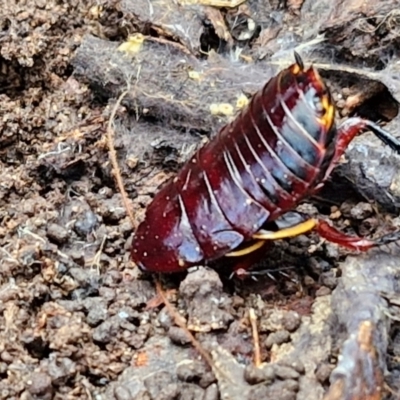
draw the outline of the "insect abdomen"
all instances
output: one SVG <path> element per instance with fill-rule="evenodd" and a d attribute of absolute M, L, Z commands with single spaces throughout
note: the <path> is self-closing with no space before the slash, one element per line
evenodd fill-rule
<path fill-rule="evenodd" d="M 334 128 L 330 120 L 327 126 L 317 118 L 319 102 L 326 91 L 313 68 L 303 72 L 298 70 L 295 65 L 283 71 L 254 96 L 249 105 L 234 121 L 223 128 L 213 140 L 198 151 L 185 165 L 174 180 L 170 181 L 156 196 L 148 208 L 144 222 L 139 227 L 133 240 L 132 257 L 144 270 L 172 272 L 220 257 L 252 237 L 267 221 L 271 221 L 295 207 L 317 184 L 330 160 L 331 152 L 326 150 L 326 144 L 331 144 Z"/>

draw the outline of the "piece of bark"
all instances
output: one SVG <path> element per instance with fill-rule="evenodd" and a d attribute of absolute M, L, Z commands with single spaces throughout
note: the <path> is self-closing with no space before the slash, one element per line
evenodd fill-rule
<path fill-rule="evenodd" d="M 339 362 L 331 376 L 331 387 L 325 399 L 329 400 L 338 399 L 354 400 L 361 399 L 381 399 L 383 390 L 383 377 L 386 370 L 386 358 L 389 334 L 392 321 L 390 317 L 391 312 L 388 301 L 382 297 L 382 293 L 391 293 L 394 297 L 399 297 L 399 268 L 398 261 L 400 253 L 400 249 L 393 244 L 384 250 L 373 250 L 363 255 L 348 257 L 341 266 L 342 276 L 338 286 L 332 294 L 332 307 L 337 319 L 336 326 L 344 328 L 347 332 L 347 339 L 343 345 Z"/>
<path fill-rule="evenodd" d="M 203 61 L 187 54 L 175 46 L 146 40 L 137 54 L 130 56 L 117 50 L 118 45 L 92 36 L 87 36 L 83 41 L 73 61 L 76 76 L 87 80 L 97 92 L 106 97 L 118 97 L 127 87 L 129 82 L 131 88 L 125 102 L 126 106 L 141 116 L 151 117 L 163 122 L 174 128 L 216 133 L 219 127 L 228 122 L 239 110 L 238 101 L 244 95 L 251 95 L 275 74 L 276 68 L 261 63 L 255 64 L 244 64 L 216 55 Z M 231 110 L 231 113 L 215 112 L 211 105 L 229 105 L 225 109 Z"/>

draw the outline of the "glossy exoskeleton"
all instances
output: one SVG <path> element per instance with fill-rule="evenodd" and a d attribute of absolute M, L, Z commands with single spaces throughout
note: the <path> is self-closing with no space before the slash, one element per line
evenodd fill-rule
<path fill-rule="evenodd" d="M 293 209 L 303 200 L 316 192 L 327 178 L 352 139 L 362 130 L 367 128 L 384 142 L 400 153 L 400 142 L 373 122 L 359 118 L 350 118 L 337 128 L 334 121 L 335 109 L 330 93 L 315 68 L 305 68 L 300 57 L 296 54 L 296 63 L 283 70 L 254 95 L 249 104 L 234 121 L 223 127 L 216 137 L 197 152 L 183 167 L 174 179 L 168 182 L 157 194 L 147 209 L 144 221 L 139 226 L 133 238 L 132 259 L 142 270 L 154 272 L 176 272 L 192 266 L 206 263 L 226 255 L 235 255 L 238 246 L 249 245 L 243 254 L 257 249 L 262 241 L 277 239 L 297 235 L 313 229 L 326 239 L 352 249 L 365 250 L 376 245 L 399 239 L 391 235 L 374 241 L 357 237 L 350 237 L 338 231 L 322 220 L 311 219 L 289 228 L 273 232 L 262 230 L 266 223 L 272 222 Z"/>

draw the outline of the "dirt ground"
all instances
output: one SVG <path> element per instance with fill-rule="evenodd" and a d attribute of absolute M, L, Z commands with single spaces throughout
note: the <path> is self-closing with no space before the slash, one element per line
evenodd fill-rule
<path fill-rule="evenodd" d="M 226 124 L 249 97 L 278 71 L 293 62 L 293 49 L 299 52 L 307 64 L 314 63 L 328 83 L 338 107 L 338 121 L 355 114 L 378 121 L 400 138 L 400 3 L 396 0 L 363 2 L 359 0 L 215 1 L 130 0 L 80 1 L 11 0 L 1 2 L 0 27 L 0 399 L 128 399 L 151 400 L 349 399 L 400 399 L 400 250 L 397 243 L 362 254 L 352 254 L 311 234 L 275 243 L 257 268 L 268 273 L 240 279 L 232 277 L 224 259 L 213 269 L 202 267 L 188 273 L 158 277 L 141 274 L 130 260 L 129 250 L 133 229 L 114 179 L 106 139 L 107 124 L 117 97 L 127 89 L 127 94 L 116 115 L 114 130 L 118 161 L 137 225 L 158 186 L 175 173 L 190 154 Z M 367 132 L 353 142 L 321 194 L 299 207 L 305 213 L 321 215 L 343 231 L 375 238 L 400 228 L 400 157 Z M 160 279 L 168 299 L 185 319 L 188 328 L 211 358 L 211 363 L 199 355 L 186 331 L 178 326 L 162 302 L 157 301 L 155 279 Z M 259 334 L 261 366 L 254 365 L 255 331 Z M 252 329 L 251 313 L 256 315 L 256 330 Z"/>

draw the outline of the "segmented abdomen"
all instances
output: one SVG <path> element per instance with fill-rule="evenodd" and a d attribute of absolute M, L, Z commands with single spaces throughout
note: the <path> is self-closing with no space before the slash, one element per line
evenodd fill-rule
<path fill-rule="evenodd" d="M 171 181 L 157 194 L 147 210 L 144 222 L 139 227 L 133 239 L 132 252 L 133 260 L 142 268 L 149 271 L 174 272 L 202 262 L 219 258 L 250 238 L 268 221 L 272 221 L 282 214 L 294 208 L 321 180 L 332 156 L 335 131 L 334 125 L 325 126 L 318 117 L 321 96 L 329 96 L 316 71 L 312 68 L 299 74 L 295 64 L 268 82 L 252 99 L 248 107 L 231 123 L 224 127 L 214 139 L 198 151 L 185 165 L 175 178 Z"/>

